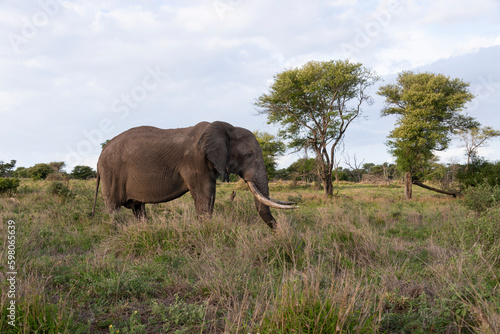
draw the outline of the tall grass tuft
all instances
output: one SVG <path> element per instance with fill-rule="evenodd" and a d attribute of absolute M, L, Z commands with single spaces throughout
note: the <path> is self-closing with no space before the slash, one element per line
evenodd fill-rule
<path fill-rule="evenodd" d="M 264 315 L 258 330 L 265 333 L 375 333 L 378 327 L 379 309 L 374 291 L 369 291 L 369 287 L 362 279 L 356 277 L 352 271 L 347 271 L 331 277 L 325 277 L 317 268 L 312 270 L 300 273 L 292 272 L 284 280 L 270 303 L 269 308 Z"/>

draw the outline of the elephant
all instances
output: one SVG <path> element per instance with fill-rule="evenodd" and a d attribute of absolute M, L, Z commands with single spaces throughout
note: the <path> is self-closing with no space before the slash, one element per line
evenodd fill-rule
<path fill-rule="evenodd" d="M 262 220 L 272 229 L 276 229 L 276 222 L 270 211 L 270 207 L 281 209 L 293 209 L 295 203 L 278 201 L 269 197 L 268 178 L 261 149 L 253 133 L 246 129 L 221 121 L 201 122 L 191 127 L 172 129 L 162 129 L 150 126 L 143 126 L 132 128 L 116 136 L 104 146 L 97 163 L 97 180 L 92 214 L 94 214 L 100 182 L 102 182 L 102 192 L 107 212 L 114 213 L 123 206 L 132 210 L 136 218 L 141 219 L 146 218 L 145 204 L 166 202 L 176 199 L 189 191 L 193 198 L 198 219 L 210 219 L 213 212 L 216 193 L 216 180 L 220 175 L 227 181 L 230 173 L 238 174 L 247 184 L 254 197 L 255 206 Z"/>

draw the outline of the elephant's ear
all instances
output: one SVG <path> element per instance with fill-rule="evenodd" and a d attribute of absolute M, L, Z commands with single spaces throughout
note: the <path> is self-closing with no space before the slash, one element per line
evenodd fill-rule
<path fill-rule="evenodd" d="M 228 130 L 233 127 L 229 124 L 224 122 L 214 122 L 208 125 L 201 137 L 198 144 L 201 150 L 213 164 L 218 173 L 223 176 L 224 180 L 228 178 L 227 168 L 229 156 L 229 148 L 230 142 Z"/>

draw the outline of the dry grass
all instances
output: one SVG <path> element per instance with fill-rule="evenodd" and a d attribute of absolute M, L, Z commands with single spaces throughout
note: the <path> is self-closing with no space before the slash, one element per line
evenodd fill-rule
<path fill-rule="evenodd" d="M 95 181 L 73 181 L 69 183 L 70 195 L 56 195 L 49 192 L 49 181 L 36 182 L 24 180 L 19 193 L 0 199 L 2 263 L 6 263 L 6 223 L 8 219 L 16 220 L 17 282 L 17 328 L 7 325 L 7 283 L 2 283 L 0 328 L 3 333 L 27 333 L 35 331 L 49 333 L 158 333 L 474 333 L 497 333 L 500 327 L 500 286 L 500 250 L 495 244 L 480 240 L 495 240 L 495 229 L 484 216 L 480 230 L 473 230 L 477 215 L 467 210 L 456 200 L 415 188 L 415 201 L 401 201 L 402 188 L 342 183 L 336 197 L 326 198 L 306 185 L 270 184 L 273 198 L 300 200 L 300 210 L 274 213 L 278 223 L 278 230 L 272 233 L 256 214 L 251 194 L 241 185 L 227 184 L 219 185 L 214 217 L 210 222 L 200 222 L 195 218 L 193 202 L 189 195 L 169 203 L 148 206 L 149 220 L 138 222 L 125 209 L 114 218 L 104 214 L 100 198 L 97 217 L 89 218 Z"/>

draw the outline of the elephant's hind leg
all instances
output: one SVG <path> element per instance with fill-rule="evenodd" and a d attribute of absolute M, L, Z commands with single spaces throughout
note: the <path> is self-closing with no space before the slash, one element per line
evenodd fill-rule
<path fill-rule="evenodd" d="M 139 204 L 135 204 L 132 206 L 132 210 L 136 218 L 140 220 L 144 220 L 148 218 L 147 217 L 145 207 L 145 203 L 137 203 Z"/>

